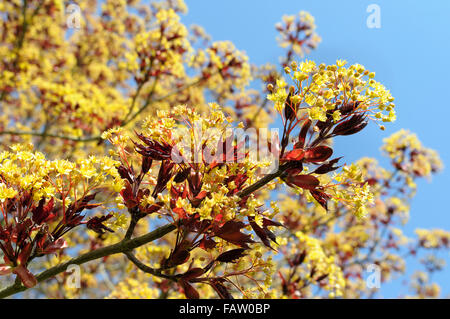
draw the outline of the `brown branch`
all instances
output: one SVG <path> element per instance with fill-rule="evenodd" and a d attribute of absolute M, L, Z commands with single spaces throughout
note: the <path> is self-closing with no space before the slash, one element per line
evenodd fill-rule
<path fill-rule="evenodd" d="M 132 252 L 128 251 L 124 253 L 131 262 L 138 268 L 144 272 L 155 276 L 165 278 L 171 280 L 176 280 L 175 276 L 173 276 L 162 274 L 160 270 L 152 268 L 146 265 L 136 258 Z"/>
<path fill-rule="evenodd" d="M 249 195 L 262 187 L 271 181 L 283 175 L 284 172 L 290 167 L 290 163 L 286 163 L 286 164 L 281 165 L 276 172 L 269 174 L 268 174 L 253 184 L 244 189 L 237 193 L 237 196 L 243 198 Z"/>

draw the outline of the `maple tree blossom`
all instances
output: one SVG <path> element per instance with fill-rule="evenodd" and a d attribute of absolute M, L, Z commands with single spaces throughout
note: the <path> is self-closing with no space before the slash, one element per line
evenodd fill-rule
<path fill-rule="evenodd" d="M 284 17 L 276 27 L 279 45 L 285 50 L 278 64 L 253 65 L 245 53 L 229 41 L 215 41 L 199 26 L 186 27 L 180 20 L 187 8 L 182 0 L 171 0 L 148 3 L 137 0 L 77 0 L 81 14 L 80 28 L 72 31 L 66 24 L 64 4 L 56 0 L 15 0 L 0 2 L 0 213 L 0 297 L 95 298 L 366 298 L 375 293 L 365 283 L 364 272 L 369 264 L 380 268 L 382 284 L 405 272 L 405 259 L 429 251 L 430 255 L 419 260 L 425 271 L 418 270 L 409 281 L 414 297 L 439 297 L 440 289 L 429 275 L 445 267 L 434 252 L 449 248 L 450 233 L 443 229 L 416 229 L 416 238 L 408 238 L 401 229 L 408 222 L 410 201 L 418 190 L 416 181 L 437 174 L 443 166 L 437 152 L 423 146 L 416 135 L 405 129 L 385 138 L 381 151 L 391 162 L 385 168 L 374 158 L 363 158 L 347 164 L 346 154 L 335 151 L 334 139 L 351 139 L 372 124 L 382 129 L 397 117 L 394 99 L 388 88 L 376 80 L 376 73 L 359 64 L 349 65 L 339 56 L 334 64 L 319 64 L 303 57 L 311 50 L 321 49 L 314 17 L 306 12 Z M 69 286 L 69 265 L 80 265 L 80 287 Z M 280 134 L 268 129 L 278 125 Z"/>

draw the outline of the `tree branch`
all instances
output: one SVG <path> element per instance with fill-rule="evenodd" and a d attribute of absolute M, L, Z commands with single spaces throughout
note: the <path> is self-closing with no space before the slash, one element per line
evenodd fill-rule
<path fill-rule="evenodd" d="M 160 270 L 152 268 L 146 265 L 136 258 L 132 252 L 129 251 L 124 253 L 131 262 L 138 268 L 144 272 L 156 276 L 164 278 L 171 280 L 175 280 L 175 277 L 173 276 L 162 274 Z"/>
<path fill-rule="evenodd" d="M 237 193 L 237 196 L 243 198 L 249 195 L 265 185 L 274 179 L 283 175 L 287 168 L 288 169 L 290 164 L 286 162 L 286 164 L 281 165 L 275 173 L 269 174 L 265 176 L 253 184 L 249 186 L 241 191 Z"/>

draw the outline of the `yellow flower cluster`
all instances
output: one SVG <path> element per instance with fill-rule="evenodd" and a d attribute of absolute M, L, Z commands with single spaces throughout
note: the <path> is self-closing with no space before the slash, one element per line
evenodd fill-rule
<path fill-rule="evenodd" d="M 207 87 L 222 96 L 228 96 L 233 89 L 241 90 L 248 85 L 252 78 L 250 65 L 247 56 L 244 52 L 237 50 L 232 42 L 228 41 L 219 41 L 211 43 L 211 46 L 205 49 L 200 49 L 190 56 L 189 66 L 201 70 L 203 74 L 207 74 Z"/>
<path fill-rule="evenodd" d="M 422 247 L 427 248 L 435 248 L 450 247 L 450 232 L 440 229 L 416 229 L 415 233 L 416 233 L 419 239 L 419 243 Z"/>
<path fill-rule="evenodd" d="M 390 157 L 393 162 L 397 164 L 399 169 L 404 172 L 424 177 L 430 177 L 432 173 L 442 170 L 443 165 L 439 156 L 435 150 L 424 147 L 417 137 L 417 135 L 412 133 L 407 130 L 401 129 L 401 130 L 384 139 L 382 149 L 386 155 Z"/>
<path fill-rule="evenodd" d="M 367 209 L 368 205 L 372 204 L 374 200 L 374 196 L 370 186 L 365 180 L 361 169 L 358 165 L 352 164 L 349 166 L 344 166 L 341 172 L 334 174 L 333 179 L 337 181 L 338 184 L 330 186 L 330 194 L 333 194 L 332 199 L 336 204 L 341 202 L 352 210 L 353 214 L 358 217 L 364 217 L 367 213 Z"/>
<path fill-rule="evenodd" d="M 326 121 L 328 114 L 332 114 L 334 121 L 339 121 L 345 109 L 349 108 L 356 113 L 366 112 L 371 119 L 389 122 L 395 121 L 394 100 L 389 91 L 381 84 L 373 79 L 375 74 L 365 69 L 362 65 L 356 64 L 346 67 L 346 61 L 339 60 L 333 65 L 320 64 L 318 67 L 315 62 L 307 60 L 299 64 L 293 61 L 285 70 L 290 76 L 293 82 L 296 93 L 290 97 L 291 102 L 299 105 L 299 109 L 307 112 L 312 120 Z M 279 80 L 273 93 L 269 94 L 267 98 L 275 103 L 275 108 L 279 111 L 283 110 L 288 94 L 287 85 L 284 80 Z"/>
<path fill-rule="evenodd" d="M 293 52 L 300 56 L 304 56 L 305 53 L 307 53 L 309 48 L 315 48 L 321 41 L 321 37 L 316 32 L 315 18 L 308 12 L 304 11 L 300 11 L 297 15 L 284 15 L 282 18 L 282 22 L 276 24 L 276 27 L 280 34 L 277 38 L 279 45 L 283 48 L 292 47 Z M 296 35 L 300 33 L 299 31 L 303 31 L 305 36 L 301 39 L 295 39 L 296 41 L 292 41 L 292 35 Z"/>
<path fill-rule="evenodd" d="M 306 256 L 305 261 L 307 265 L 309 272 L 306 276 L 306 280 L 314 281 L 317 278 L 327 275 L 327 281 L 323 288 L 330 291 L 329 296 L 331 298 L 342 296 L 342 292 L 345 286 L 345 280 L 341 269 L 334 261 L 334 256 L 327 256 L 322 247 L 320 240 L 307 235 L 300 231 L 299 231 L 294 234 L 298 238 L 300 247 L 306 251 Z M 311 277 L 311 273 L 314 273 L 313 277 Z"/>
<path fill-rule="evenodd" d="M 115 167 L 117 163 L 109 157 L 98 158 L 93 156 L 87 159 L 81 159 L 75 162 L 63 160 L 47 160 L 43 154 L 39 152 L 34 152 L 31 145 L 15 145 L 11 147 L 11 151 L 5 151 L 0 153 L 0 199 L 3 203 L 7 198 L 14 198 L 17 194 L 21 194 L 25 191 L 31 192 L 34 201 L 38 201 L 42 198 L 48 198 L 53 197 L 59 201 L 63 196 L 65 205 L 69 205 L 73 200 L 82 196 L 93 190 L 101 188 L 108 189 L 115 192 L 119 192 L 122 188 L 122 180 L 118 174 Z"/>
<path fill-rule="evenodd" d="M 179 15 L 172 9 L 161 9 L 156 12 L 155 19 L 150 29 L 137 34 L 134 39 L 135 55 L 128 55 L 126 64 L 133 70 L 139 69 L 139 64 L 148 66 L 150 68 L 145 71 L 152 71 L 157 70 L 161 73 L 167 72 L 176 77 L 183 77 L 184 73 L 183 56 L 184 52 L 190 51 L 191 47 L 187 38 L 188 32 L 186 28 L 180 21 Z M 146 74 L 141 75 L 144 79 Z"/>
<path fill-rule="evenodd" d="M 110 294 L 107 298 L 110 299 L 155 299 L 159 298 L 160 294 L 160 290 L 154 286 L 150 286 L 146 283 L 132 278 L 126 278 L 124 281 L 120 282 Z"/>

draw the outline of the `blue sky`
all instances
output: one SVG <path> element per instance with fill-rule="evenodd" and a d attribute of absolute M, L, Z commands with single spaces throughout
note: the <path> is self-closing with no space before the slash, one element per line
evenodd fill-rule
<path fill-rule="evenodd" d="M 383 138 L 404 127 L 417 134 L 425 146 L 438 150 L 445 165 L 450 163 L 449 134 L 450 107 L 446 95 L 449 90 L 450 72 L 450 1 L 383 1 L 379 0 L 359 1 L 312 0 L 308 1 L 290 0 L 239 0 L 215 1 L 185 0 L 190 12 L 181 19 L 187 24 L 199 24 L 216 40 L 231 40 L 237 48 L 246 52 L 252 63 L 260 65 L 269 62 L 276 63 L 283 51 L 276 43 L 275 23 L 281 20 L 282 14 L 296 14 L 301 10 L 309 11 L 316 19 L 317 31 L 322 38 L 319 48 L 305 57 L 320 63 L 334 63 L 336 59 L 344 59 L 351 63 L 360 63 L 370 70 L 376 72 L 376 79 L 389 88 L 396 99 L 397 122 L 386 125 L 386 131 L 380 131 L 375 124 L 360 133 L 349 138 L 336 140 L 336 154 L 344 154 L 347 163 L 364 156 L 380 158 L 380 148 Z M 444 200 L 448 194 L 449 171 L 445 167 L 443 172 L 433 178 L 432 182 L 424 181 L 418 182 L 418 192 L 412 203 L 410 220 L 405 229 L 406 235 L 412 235 L 415 228 L 442 228 L 450 231 L 450 212 Z M 369 29 L 365 23 L 369 14 L 365 11 L 370 4 L 378 4 L 381 10 L 381 29 Z M 399 279 L 381 289 L 380 296 L 391 297 L 408 294 L 408 290 Z M 441 285 L 443 296 L 450 295 L 450 266 L 432 278 Z M 415 262 L 407 259 L 408 270 L 418 267 Z M 440 254 L 450 264 L 449 253 Z"/>

